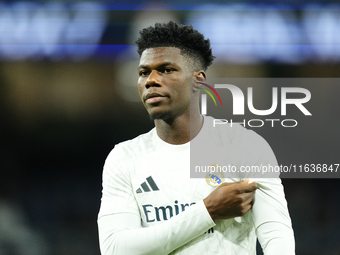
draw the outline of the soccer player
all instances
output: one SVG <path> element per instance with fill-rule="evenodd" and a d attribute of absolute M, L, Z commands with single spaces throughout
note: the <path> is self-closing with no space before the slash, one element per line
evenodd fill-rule
<path fill-rule="evenodd" d="M 294 235 L 280 178 L 244 179 L 231 179 L 215 187 L 203 178 L 190 178 L 190 143 L 200 138 L 204 134 L 209 134 L 209 141 L 215 141 L 226 154 L 222 159 L 236 166 L 258 164 L 277 164 L 274 154 L 263 138 L 239 125 L 228 128 L 212 128 L 213 118 L 200 115 L 199 107 L 199 88 L 206 79 L 205 71 L 213 60 L 209 40 L 189 25 L 180 25 L 172 22 L 143 29 L 140 33 L 140 38 L 136 41 L 140 55 L 138 88 L 141 99 L 155 126 L 150 132 L 116 145 L 106 160 L 103 172 L 103 191 L 100 211 L 98 216 L 99 238 L 101 252 L 106 255 L 167 254 L 206 254 L 251 255 L 256 254 L 256 239 L 258 238 L 265 255 L 295 255 Z M 216 176 L 213 180 L 222 180 Z M 207 148 L 212 145 L 207 142 Z"/>

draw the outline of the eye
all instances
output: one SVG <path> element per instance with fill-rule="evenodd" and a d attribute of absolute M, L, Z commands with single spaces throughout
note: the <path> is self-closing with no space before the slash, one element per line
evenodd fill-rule
<path fill-rule="evenodd" d="M 175 70 L 172 68 L 165 68 L 164 71 L 164 73 L 171 73 Z"/>
<path fill-rule="evenodd" d="M 147 76 L 149 73 L 149 71 L 143 70 L 142 69 L 139 73 L 139 76 Z"/>

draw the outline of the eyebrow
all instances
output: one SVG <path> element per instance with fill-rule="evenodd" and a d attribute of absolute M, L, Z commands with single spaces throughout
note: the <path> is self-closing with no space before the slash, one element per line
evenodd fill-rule
<path fill-rule="evenodd" d="M 157 68 L 164 68 L 166 66 L 170 65 L 174 65 L 174 63 L 170 62 L 165 62 L 157 66 Z M 148 69 L 150 68 L 146 65 L 142 65 L 138 66 L 138 69 Z"/>

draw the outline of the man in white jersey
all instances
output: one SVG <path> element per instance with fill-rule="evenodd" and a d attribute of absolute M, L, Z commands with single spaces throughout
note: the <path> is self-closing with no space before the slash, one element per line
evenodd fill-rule
<path fill-rule="evenodd" d="M 209 150 L 213 145 L 221 149 L 224 163 L 230 163 L 236 166 L 259 164 L 277 164 L 274 154 L 263 138 L 241 126 L 212 128 L 213 118 L 202 116 L 199 110 L 199 88 L 206 79 L 205 71 L 213 60 L 209 41 L 190 26 L 179 25 L 173 22 L 143 29 L 140 33 L 140 38 L 136 41 L 140 55 L 138 89 L 143 103 L 155 125 L 154 129 L 131 140 L 116 145 L 106 160 L 103 173 L 103 192 L 101 206 L 98 217 L 99 237 L 101 252 L 106 255 L 165 254 L 215 254 L 252 255 L 256 254 L 256 239 L 258 238 L 265 255 L 288 255 L 295 254 L 294 235 L 280 178 L 254 179 L 231 178 L 217 187 L 210 186 L 204 178 L 190 178 L 190 145 L 197 141 L 206 141 L 204 149 Z"/>

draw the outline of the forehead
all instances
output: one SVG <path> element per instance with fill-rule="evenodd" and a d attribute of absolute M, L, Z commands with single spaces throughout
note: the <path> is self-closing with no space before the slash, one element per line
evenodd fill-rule
<path fill-rule="evenodd" d="M 140 65 L 149 66 L 165 63 L 171 63 L 176 64 L 180 66 L 185 64 L 185 57 L 181 54 L 181 50 L 179 48 L 173 47 L 158 47 L 156 48 L 149 48 L 143 51 L 143 52 L 140 59 Z"/>

